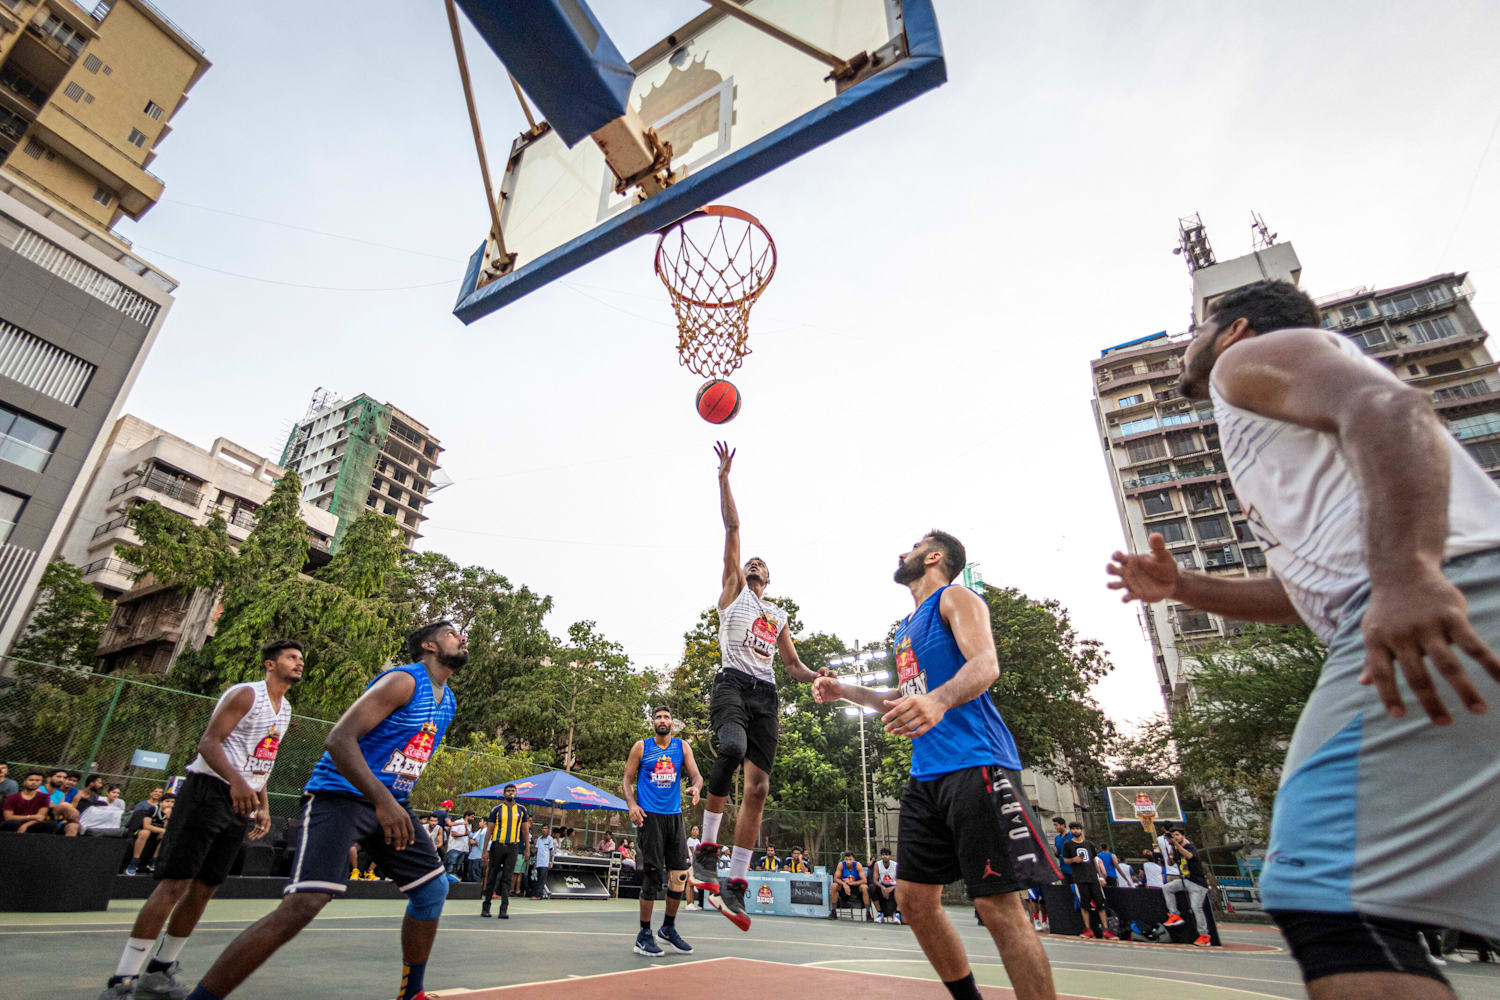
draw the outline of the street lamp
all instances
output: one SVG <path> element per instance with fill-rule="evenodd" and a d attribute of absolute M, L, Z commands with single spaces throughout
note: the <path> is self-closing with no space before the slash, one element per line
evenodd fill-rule
<path fill-rule="evenodd" d="M 865 858 L 871 857 L 871 845 L 869 807 L 869 786 L 864 716 L 876 713 L 876 709 L 860 705 L 851 705 L 844 709 L 844 715 L 858 718 L 860 739 Z M 855 654 L 831 658 L 827 663 L 831 666 L 850 666 L 867 667 L 874 661 L 886 659 L 888 654 L 885 650 L 860 652 L 856 641 Z M 889 673 L 883 670 L 865 670 L 861 672 L 835 678 L 841 683 L 857 684 L 862 686 L 888 681 Z M 877 688 L 882 691 L 889 688 Z"/>

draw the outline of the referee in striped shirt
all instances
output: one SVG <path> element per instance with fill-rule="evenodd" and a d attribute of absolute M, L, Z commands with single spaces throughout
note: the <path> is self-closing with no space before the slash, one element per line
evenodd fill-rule
<path fill-rule="evenodd" d="M 504 799 L 491 810 L 487 818 L 489 849 L 483 883 L 482 918 L 491 916 L 491 902 L 498 881 L 502 900 L 497 918 L 508 919 L 508 907 L 512 882 L 511 873 L 514 868 L 517 855 L 526 856 L 530 838 L 530 816 L 527 808 L 516 801 L 516 786 L 508 783 L 503 790 Z"/>

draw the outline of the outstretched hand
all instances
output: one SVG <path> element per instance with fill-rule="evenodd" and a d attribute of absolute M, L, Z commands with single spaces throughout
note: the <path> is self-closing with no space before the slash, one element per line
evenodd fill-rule
<path fill-rule="evenodd" d="M 815 678 L 812 684 L 813 697 L 817 703 L 827 703 L 839 700 L 842 696 L 842 690 L 840 682 L 830 674 L 820 674 Z"/>
<path fill-rule="evenodd" d="M 1108 573 L 1119 578 L 1106 584 L 1110 590 L 1123 590 L 1122 603 L 1138 600 L 1152 602 L 1168 598 L 1175 590 L 1178 579 L 1178 566 L 1167 550 L 1163 536 L 1154 532 L 1148 539 L 1149 553 L 1144 555 L 1128 554 L 1117 550 L 1106 568 Z"/>
<path fill-rule="evenodd" d="M 736 451 L 728 446 L 727 442 L 720 442 L 715 443 L 715 451 L 719 461 L 718 475 L 722 478 L 729 474 Z"/>

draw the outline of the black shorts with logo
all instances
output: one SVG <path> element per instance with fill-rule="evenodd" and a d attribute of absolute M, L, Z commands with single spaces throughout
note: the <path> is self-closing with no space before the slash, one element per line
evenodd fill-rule
<path fill-rule="evenodd" d="M 779 705 L 775 685 L 755 678 L 738 669 L 723 669 L 715 676 L 710 701 L 710 724 L 716 740 L 722 727 L 729 723 L 737 723 L 744 728 L 747 738 L 746 759 L 769 774 L 774 763 L 779 732 Z"/>
<path fill-rule="evenodd" d="M 638 830 L 638 859 L 642 878 L 641 893 L 643 899 L 664 899 L 669 872 L 686 871 L 690 866 L 681 814 L 664 814 L 646 813 L 644 824 Z"/>
<path fill-rule="evenodd" d="M 157 856 L 154 872 L 155 879 L 196 880 L 208 885 L 219 886 L 226 880 L 251 828 L 251 817 L 235 813 L 228 783 L 219 778 L 190 772 L 177 795 Z"/>
<path fill-rule="evenodd" d="M 902 796 L 898 848 L 899 879 L 916 883 L 945 885 L 962 878 L 970 898 L 1007 893 L 1054 883 L 1062 878 L 1039 832 L 1039 819 L 1026 797 L 1019 772 L 991 765 L 966 768 L 925 781 L 910 778 Z"/>
<path fill-rule="evenodd" d="M 290 878 L 282 893 L 313 892 L 341 895 L 346 891 L 349 869 L 348 848 L 357 843 L 368 855 L 380 875 L 392 880 L 403 893 L 409 893 L 432 879 L 447 876 L 426 831 L 405 802 L 400 803 L 406 811 L 413 828 L 413 840 L 400 852 L 387 842 L 373 805 L 363 798 L 332 792 L 318 792 L 303 794 L 303 822 Z"/>

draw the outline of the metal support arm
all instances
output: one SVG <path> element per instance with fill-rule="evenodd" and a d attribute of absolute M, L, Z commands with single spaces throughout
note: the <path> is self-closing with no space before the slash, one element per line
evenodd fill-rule
<path fill-rule="evenodd" d="M 734 0 L 704 0 L 708 5 L 747 24 L 806 55 L 827 65 L 832 69 L 830 78 L 840 80 L 856 74 L 869 59 L 868 54 L 863 52 L 849 60 L 845 60 L 762 17 L 750 11 Z"/>

